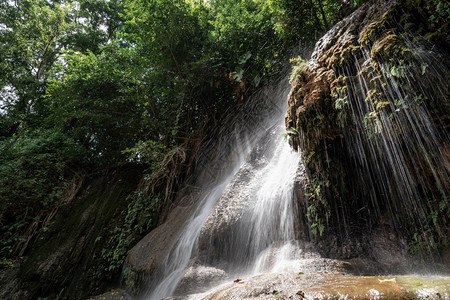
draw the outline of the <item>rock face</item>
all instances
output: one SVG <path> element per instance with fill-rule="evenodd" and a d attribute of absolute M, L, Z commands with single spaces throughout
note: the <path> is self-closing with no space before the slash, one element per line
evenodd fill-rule
<path fill-rule="evenodd" d="M 194 204 L 184 206 L 180 205 L 172 210 L 167 217 L 168 221 L 159 226 L 147 235 L 136 245 L 129 251 L 125 265 L 124 278 L 124 283 L 128 291 L 134 294 L 139 294 L 146 293 L 152 282 L 157 281 L 162 273 L 165 266 L 165 259 L 171 249 L 177 240 L 192 212 L 195 208 Z"/>
<path fill-rule="evenodd" d="M 448 110 L 448 74 L 445 62 L 447 57 L 432 49 L 427 39 L 416 39 L 403 28 L 422 13 L 412 9 L 403 10 L 404 3 L 397 1 L 374 1 L 368 3 L 335 27 L 319 42 L 310 64 L 300 75 L 289 97 L 289 106 L 286 121 L 294 145 L 303 149 L 310 185 L 306 193 L 298 183 L 299 213 L 297 228 L 305 227 L 303 215 L 307 216 L 314 243 L 325 256 L 346 259 L 342 264 L 366 272 L 406 272 L 410 261 L 409 255 L 416 250 L 438 253 L 446 243 L 448 207 L 448 171 L 441 166 L 448 166 L 448 158 L 443 154 L 448 138 L 445 133 L 445 118 Z M 233 165 L 240 157 L 235 145 L 245 145 L 244 139 L 232 142 L 226 137 L 241 135 L 257 138 L 268 129 L 253 117 L 266 118 L 253 108 L 244 108 L 245 113 L 224 125 L 228 133 L 218 134 L 211 151 L 203 155 L 208 163 L 198 165 L 203 171 L 196 174 L 196 180 L 181 193 L 164 223 L 139 242 L 129 253 L 124 273 L 127 290 L 137 294 L 145 294 L 148 288 L 155 290 L 171 257 L 173 247 L 189 220 L 194 218 L 203 194 L 226 174 L 232 174 Z M 227 271 L 227 247 L 218 247 L 236 240 L 232 233 L 238 231 L 238 220 L 245 212 L 247 203 L 237 204 L 238 200 L 255 193 L 250 181 L 266 163 L 251 159 L 221 193 L 203 221 L 204 227 L 191 236 L 199 241 L 191 248 L 186 247 L 190 261 L 186 265 L 187 270 L 175 294 L 184 295 L 200 284 L 220 280 Z M 442 46 L 447 42 L 438 34 L 429 39 Z M 393 22 L 400 13 L 404 16 L 402 25 Z M 298 239 L 307 239 L 308 234 L 298 230 Z M 442 79 L 442 83 L 435 88 L 436 77 Z M 424 32 L 432 30 L 426 26 L 418 28 Z M 254 152 L 266 152 L 263 145 Z M 437 242 L 428 248 L 430 238 Z"/>
<path fill-rule="evenodd" d="M 318 43 L 309 63 L 297 78 L 288 99 L 289 106 L 286 118 L 286 127 L 300 133 L 291 135 L 293 145 L 302 149 L 310 179 L 308 217 L 316 243 L 323 254 L 343 258 L 350 258 L 361 255 L 372 258 L 393 271 L 407 270 L 409 255 L 420 257 L 422 261 L 437 260 L 448 248 L 449 229 L 448 225 L 450 184 L 448 148 L 450 144 L 448 129 L 450 124 L 449 57 L 448 22 L 445 17 L 435 19 L 431 16 L 437 9 L 425 1 L 380 1 L 368 2 L 328 32 Z M 389 260 L 385 257 L 393 252 L 397 258 Z"/>
<path fill-rule="evenodd" d="M 112 170 L 107 174 L 85 184 L 70 203 L 60 208 L 54 219 L 48 226 L 48 230 L 41 234 L 34 240 L 22 259 L 12 268 L 8 270 L 0 270 L 0 299 L 37 299 L 42 296 L 51 299 L 84 299 L 92 295 L 100 293 L 116 284 L 120 273 L 106 271 L 110 264 L 102 258 L 102 249 L 108 249 L 106 242 L 117 224 L 120 214 L 127 206 L 127 195 L 136 189 L 142 173 L 142 168 L 134 166 L 126 166 Z"/>

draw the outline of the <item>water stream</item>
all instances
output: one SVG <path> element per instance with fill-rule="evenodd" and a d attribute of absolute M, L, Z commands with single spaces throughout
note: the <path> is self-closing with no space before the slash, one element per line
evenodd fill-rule
<path fill-rule="evenodd" d="M 159 299 L 176 294 L 177 286 L 183 283 L 182 279 L 189 282 L 189 274 L 194 267 L 196 271 L 193 277 L 198 278 L 198 272 L 209 272 L 213 270 L 221 275 L 220 279 L 229 278 L 245 272 L 255 274 L 281 268 L 285 262 L 294 257 L 296 245 L 293 196 L 294 180 L 298 173 L 300 155 L 292 150 L 283 135 L 284 129 L 283 113 L 286 108 L 278 109 L 268 114 L 269 118 L 263 122 L 265 127 L 259 129 L 260 135 L 251 142 L 240 142 L 235 145 L 249 145 L 238 150 L 231 171 L 205 190 L 194 213 L 185 225 L 184 229 L 164 262 L 165 267 L 160 281 L 150 289 L 147 299 Z M 282 92 L 275 95 L 277 103 L 284 103 L 288 90 L 287 86 Z M 178 295 L 185 295 L 186 291 L 181 291 Z"/>
<path fill-rule="evenodd" d="M 278 261 L 284 260 L 294 251 L 288 251 L 288 244 L 292 250 L 296 244 L 295 221 L 296 208 L 293 201 L 293 188 L 295 179 L 302 180 L 299 165 L 300 154 L 292 151 L 282 134 L 285 128 L 282 124 L 278 124 L 267 131 L 266 135 L 255 147 L 248 160 L 237 174 L 229 188 L 223 194 L 220 200 L 203 227 L 200 242 L 200 254 L 198 259 L 200 263 L 219 267 L 229 273 L 256 273 L 268 271 L 276 265 Z"/>
<path fill-rule="evenodd" d="M 215 200 L 220 196 L 224 189 L 230 181 L 230 177 L 226 179 L 211 190 L 202 200 L 201 204 L 195 213 L 193 217 L 188 223 L 186 227 L 181 234 L 175 246 L 167 257 L 164 263 L 167 267 L 164 271 L 164 275 L 163 280 L 159 283 L 151 294 L 149 299 L 159 299 L 172 294 L 183 275 L 189 263 L 193 249 L 200 233 L 201 227 L 212 208 L 215 203 Z"/>

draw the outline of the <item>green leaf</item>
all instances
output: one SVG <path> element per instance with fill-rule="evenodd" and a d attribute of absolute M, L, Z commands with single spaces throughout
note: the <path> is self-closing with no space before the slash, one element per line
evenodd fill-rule
<path fill-rule="evenodd" d="M 281 293 L 283 291 L 273 290 L 272 295 L 277 295 Z"/>
<path fill-rule="evenodd" d="M 246 63 L 247 62 L 250 57 L 251 59 L 252 54 L 248 52 L 249 53 L 244 54 L 239 61 L 238 64 L 242 65 Z"/>
<path fill-rule="evenodd" d="M 244 71 L 242 68 L 238 67 L 232 74 L 232 78 L 237 81 L 240 82 L 241 82 L 243 77 Z"/>

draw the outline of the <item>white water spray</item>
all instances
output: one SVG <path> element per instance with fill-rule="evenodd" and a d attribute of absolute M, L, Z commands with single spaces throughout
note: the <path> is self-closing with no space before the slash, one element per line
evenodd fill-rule
<path fill-rule="evenodd" d="M 162 280 L 149 291 L 148 299 L 159 299 L 176 294 L 176 289 L 189 267 L 195 264 L 197 268 L 206 272 L 212 269 L 219 269 L 225 266 L 228 276 L 233 276 L 245 267 L 246 273 L 259 273 L 281 268 L 293 255 L 295 244 L 293 188 L 301 155 L 292 150 L 283 135 L 282 113 L 276 118 L 268 121 L 253 144 L 240 150 L 232 171 L 204 194 L 196 210 L 165 260 Z M 222 240 L 215 246 L 222 255 L 215 253 L 209 253 L 209 239 L 217 238 L 217 232 L 208 230 L 211 224 L 224 230 L 228 240 Z M 242 184 L 247 186 L 246 196 L 236 192 L 235 187 Z M 279 94 L 280 102 L 286 99 L 287 89 Z M 227 227 L 226 221 L 231 219 L 235 220 L 231 227 Z M 204 241 L 199 247 L 199 240 L 208 240 L 206 251 Z M 219 206 L 228 213 L 218 213 Z M 249 175 L 243 183 L 243 173 Z M 257 152 L 258 148 L 264 147 L 265 151 Z M 207 254 L 199 258 L 201 252 Z M 213 237 L 207 235 L 212 233 Z"/>
<path fill-rule="evenodd" d="M 189 222 L 181 234 L 175 246 L 165 260 L 166 269 L 164 271 L 164 278 L 162 282 L 157 285 L 154 291 L 150 295 L 149 299 L 160 299 L 170 295 L 174 292 L 176 286 L 184 274 L 185 271 L 189 264 L 191 254 L 199 235 L 202 226 L 216 201 L 220 196 L 224 189 L 231 180 L 231 175 L 210 191 L 204 198 L 199 208 L 192 219 Z"/>

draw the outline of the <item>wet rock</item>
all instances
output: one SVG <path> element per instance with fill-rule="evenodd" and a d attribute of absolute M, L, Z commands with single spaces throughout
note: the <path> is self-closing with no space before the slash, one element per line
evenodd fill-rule
<path fill-rule="evenodd" d="M 401 274 L 407 272 L 414 272 L 413 267 L 411 267 L 413 262 L 408 252 L 407 253 L 408 245 L 406 239 L 397 235 L 393 230 L 386 218 L 382 218 L 383 222 L 377 227 L 372 236 L 370 241 L 371 253 L 376 261 L 381 264 L 386 271 L 390 273 Z"/>
<path fill-rule="evenodd" d="M 214 237 L 223 238 L 225 228 L 233 227 L 237 219 L 245 209 L 247 205 L 244 200 L 240 205 L 235 202 L 254 192 L 248 184 L 257 169 L 267 164 L 265 157 L 273 155 L 273 149 L 267 148 L 264 142 L 281 133 L 272 129 L 268 131 L 267 127 L 275 124 L 275 120 L 284 113 L 273 99 L 282 99 L 287 95 L 287 81 L 275 86 L 261 89 L 260 94 L 256 93 L 255 98 L 243 103 L 239 110 L 232 112 L 222 126 L 218 126 L 214 131 L 218 134 L 213 139 L 204 142 L 197 166 L 198 169 L 187 182 L 186 186 L 178 193 L 162 224 L 134 246 L 128 254 L 124 274 L 124 280 L 127 290 L 134 294 L 139 295 L 148 293 L 157 286 L 164 275 L 166 264 L 170 264 L 168 258 L 181 233 L 188 225 L 188 221 L 198 213 L 199 218 L 195 224 L 205 225 L 201 234 L 208 232 L 214 232 Z M 207 261 L 209 257 L 215 257 L 214 243 L 210 243 L 209 238 L 200 238 L 199 247 L 195 243 L 202 228 L 193 224 L 187 244 L 192 240 L 193 252 L 191 257 L 191 248 L 182 250 L 175 257 L 184 259 L 182 268 L 191 266 L 196 259 Z M 224 190 L 245 158 L 250 162 L 237 176 L 239 179 L 232 182 L 224 192 Z M 188 271 L 184 281 L 195 280 L 195 276 L 190 276 Z M 221 202 L 212 216 L 208 217 L 218 201 Z M 263 141 L 255 147 L 254 152 L 248 153 L 259 140 Z M 220 275 L 207 272 L 201 274 L 209 274 L 214 278 Z M 177 280 L 183 270 L 177 270 Z M 203 282 L 208 282 L 206 275 Z"/>
<path fill-rule="evenodd" d="M 199 292 L 207 289 L 214 285 L 217 285 L 217 283 L 223 281 L 226 277 L 226 273 L 222 270 L 215 268 L 211 267 L 199 266 L 192 266 L 187 269 L 175 292 L 174 293 L 175 297 L 178 295 L 182 296 Z"/>
<path fill-rule="evenodd" d="M 238 235 L 240 222 L 246 222 L 244 215 L 248 213 L 248 209 L 253 207 L 256 200 L 255 196 L 262 183 L 261 179 L 264 174 L 264 169 L 270 161 L 271 157 L 275 154 L 273 147 L 269 147 L 271 140 L 278 139 L 283 135 L 283 129 L 281 126 L 277 125 L 268 129 L 249 155 L 249 159 L 240 169 L 226 189 L 225 189 L 213 210 L 205 222 L 200 233 L 199 246 L 200 252 L 197 260 L 210 264 L 216 261 L 233 259 L 227 256 L 227 245 L 231 245 Z"/>
<path fill-rule="evenodd" d="M 168 217 L 167 221 L 159 226 L 140 241 L 129 251 L 126 262 L 126 267 L 128 271 L 124 282 L 130 292 L 137 294 L 145 292 L 148 287 L 150 282 L 157 279 L 158 273 L 165 265 L 165 259 L 178 238 L 180 233 L 183 229 L 184 224 L 192 212 L 193 207 L 176 207 L 171 212 Z"/>
<path fill-rule="evenodd" d="M 450 192 L 450 178 L 447 171 L 450 160 L 445 153 L 449 140 L 447 131 L 450 108 L 450 92 L 448 86 L 450 60 L 444 42 L 433 45 L 426 42 L 427 31 L 434 32 L 429 23 L 429 13 L 435 9 L 427 3 L 403 0 L 389 1 L 380 0 L 368 2 L 348 17 L 334 26 L 317 44 L 308 65 L 299 75 L 289 95 L 287 112 L 285 120 L 286 128 L 294 128 L 300 132 L 293 146 L 302 150 L 310 183 L 302 210 L 307 214 L 313 240 L 321 254 L 328 257 L 351 259 L 359 258 L 379 263 L 379 270 L 402 272 L 411 266 L 411 253 L 424 252 L 415 260 L 440 261 L 447 248 L 450 229 L 448 225 L 448 199 Z M 406 26 L 413 18 L 418 25 L 413 33 Z M 444 28 L 449 25 L 436 21 L 435 26 Z M 443 209 L 436 214 L 440 202 Z"/>
<path fill-rule="evenodd" d="M 294 273 L 265 274 L 243 279 L 244 283 L 228 283 L 202 294 L 191 295 L 188 299 L 196 300 L 235 299 L 426 299 L 430 298 L 445 299 L 450 296 L 450 278 L 440 278 L 413 276 L 409 277 L 379 276 L 352 276 L 328 272 L 324 273 L 303 274 L 299 276 Z"/>

